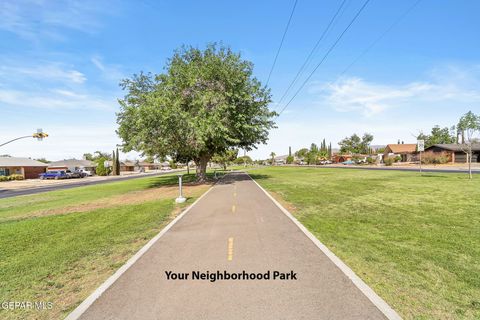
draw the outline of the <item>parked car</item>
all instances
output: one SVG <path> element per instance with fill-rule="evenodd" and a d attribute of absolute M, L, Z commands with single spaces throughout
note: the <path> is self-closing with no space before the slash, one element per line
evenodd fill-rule
<path fill-rule="evenodd" d="M 79 170 L 73 170 L 75 171 L 68 170 L 66 171 L 67 177 L 68 178 L 83 178 L 87 175 L 86 173 Z"/>
<path fill-rule="evenodd" d="M 48 179 L 56 179 L 54 180 L 62 179 L 67 179 L 68 177 L 66 171 L 61 170 L 59 171 L 48 171 L 44 173 L 40 174 L 39 173 L 39 178 L 43 180 Z"/>
<path fill-rule="evenodd" d="M 332 164 L 332 161 L 328 160 L 323 160 L 319 162 L 321 163 L 319 164 L 323 165 Z"/>
<path fill-rule="evenodd" d="M 161 171 L 168 171 L 173 170 L 168 166 L 163 166 L 165 167 L 161 167 Z"/>
<path fill-rule="evenodd" d="M 88 170 L 82 169 L 77 170 L 85 175 L 83 176 L 92 176 L 92 172 Z"/>
<path fill-rule="evenodd" d="M 342 164 L 347 165 L 351 165 L 355 164 L 355 162 L 351 160 L 347 160 L 347 161 L 342 162 Z"/>

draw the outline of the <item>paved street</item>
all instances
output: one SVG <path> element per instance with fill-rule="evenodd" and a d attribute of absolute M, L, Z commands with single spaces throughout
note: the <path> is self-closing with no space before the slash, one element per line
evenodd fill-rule
<path fill-rule="evenodd" d="M 108 183 L 127 180 L 167 174 L 183 170 L 170 170 L 172 171 L 157 172 L 127 175 L 123 176 L 113 176 L 105 177 L 97 176 L 80 179 L 52 180 L 43 180 L 37 179 L 33 180 L 13 181 L 0 184 L 0 198 L 8 198 L 23 195 L 35 194 L 50 191 L 73 188 L 83 186 Z M 14 187 L 11 186 L 15 183 Z"/>
<path fill-rule="evenodd" d="M 203 198 L 116 281 L 82 314 L 81 319 L 385 319 L 386 317 L 320 249 L 280 210 L 246 174 L 234 173 L 228 175 Z M 262 273 L 278 271 L 294 276 L 297 280 L 233 280 L 225 281 L 192 280 L 192 271 L 205 271 Z M 166 271 L 177 273 L 190 273 L 187 280 L 167 280 Z"/>

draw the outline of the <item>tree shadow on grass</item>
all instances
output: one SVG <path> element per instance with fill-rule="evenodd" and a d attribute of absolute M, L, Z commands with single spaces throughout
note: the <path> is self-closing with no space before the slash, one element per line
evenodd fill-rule
<path fill-rule="evenodd" d="M 445 179 L 446 178 L 450 178 L 449 176 L 445 175 L 433 174 L 423 173 L 419 176 L 422 178 L 441 178 Z"/>
<path fill-rule="evenodd" d="M 249 175 L 231 173 L 229 172 L 218 172 L 215 179 L 215 173 L 211 172 L 207 172 L 207 181 L 201 184 L 212 184 L 216 182 L 220 184 L 230 184 L 236 181 L 241 181 L 250 180 Z M 151 178 L 148 183 L 147 188 L 156 188 L 178 186 L 178 175 L 169 175 L 167 176 L 160 176 Z M 182 183 L 187 186 L 192 186 L 200 184 L 196 180 L 196 176 L 194 172 L 189 174 L 184 174 L 182 178 Z M 270 179 L 272 176 L 261 174 L 249 174 L 253 179 L 258 180 Z"/>
<path fill-rule="evenodd" d="M 161 176 L 155 177 L 150 179 L 147 188 L 156 188 L 167 187 L 178 186 L 179 182 L 179 179 L 177 175 L 169 175 L 167 176 Z M 213 173 L 207 173 L 207 179 L 206 183 L 198 183 L 196 180 L 196 176 L 194 172 L 189 174 L 183 174 L 182 179 L 182 184 L 191 186 L 203 184 L 211 184 L 215 181 Z"/>

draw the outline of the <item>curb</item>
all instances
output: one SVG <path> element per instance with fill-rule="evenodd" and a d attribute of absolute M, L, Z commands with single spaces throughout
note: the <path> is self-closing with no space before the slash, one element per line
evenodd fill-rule
<path fill-rule="evenodd" d="M 275 199 L 247 173 L 245 172 L 250 178 L 290 220 L 297 225 L 298 228 L 322 251 L 354 284 L 389 320 L 401 320 L 402 318 L 379 296 L 339 258 L 322 243 L 309 231 L 287 210 Z"/>
<path fill-rule="evenodd" d="M 165 227 L 133 256 L 121 267 L 92 293 L 78 306 L 64 319 L 67 320 L 75 320 L 80 318 L 83 314 L 96 300 L 100 298 L 105 291 L 111 286 L 138 260 L 170 229 L 184 216 L 203 198 L 212 190 L 216 183 L 215 183 L 193 203 L 180 214 Z"/>

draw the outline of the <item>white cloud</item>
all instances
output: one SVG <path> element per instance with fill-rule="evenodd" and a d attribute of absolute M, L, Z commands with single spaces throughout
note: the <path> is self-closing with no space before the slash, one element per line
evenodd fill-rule
<path fill-rule="evenodd" d="M 86 76 L 81 72 L 65 66 L 59 63 L 50 63 L 46 62 L 41 64 L 30 66 L 0 66 L 0 79 L 2 78 L 8 81 L 14 78 L 22 78 L 27 77 L 34 80 L 70 82 L 76 84 L 82 84 L 87 80 Z"/>
<path fill-rule="evenodd" d="M 121 81 L 119 80 L 126 78 L 125 74 L 122 71 L 120 66 L 112 64 L 106 64 L 100 56 L 96 55 L 91 58 L 91 61 L 95 66 L 101 73 L 101 77 L 108 81 L 108 82 L 117 84 Z"/>
<path fill-rule="evenodd" d="M 34 1 L 16 0 L 5 0 L 0 2 L 0 29 L 14 33 L 23 38 L 36 42 L 44 38 L 56 40 L 61 40 L 65 39 L 61 32 L 64 29 L 75 30 L 86 33 L 94 33 L 102 25 L 97 15 L 104 14 L 111 14 L 115 11 L 117 6 L 109 1 L 104 3 L 97 1 L 80 1 L 72 0 L 59 2 L 38 0 Z"/>
<path fill-rule="evenodd" d="M 379 114 L 387 110 L 410 105 L 424 106 L 441 105 L 449 102 L 462 104 L 467 103 L 480 104 L 480 89 L 478 85 L 480 78 L 479 69 L 462 70 L 458 68 L 449 67 L 447 68 L 437 69 L 428 81 L 412 82 L 404 84 L 384 84 L 372 82 L 356 77 L 343 78 L 333 83 L 321 84 L 315 84 L 310 88 L 310 92 L 318 94 L 317 105 L 327 105 L 339 112 L 357 112 L 366 117 L 371 117 Z"/>
<path fill-rule="evenodd" d="M 0 89 L 0 104 L 4 104 L 12 107 L 23 108 L 63 109 L 88 109 L 112 111 L 116 110 L 116 105 L 115 101 L 100 97 L 77 93 L 70 91 L 59 89 L 55 89 L 48 92 L 41 92 L 37 91 L 33 92 L 29 90 L 20 90 Z"/>

